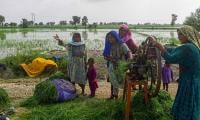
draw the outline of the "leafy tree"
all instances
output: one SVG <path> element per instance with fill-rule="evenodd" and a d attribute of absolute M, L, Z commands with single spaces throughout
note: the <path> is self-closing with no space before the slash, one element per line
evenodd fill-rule
<path fill-rule="evenodd" d="M 67 25 L 67 21 L 63 21 L 65 20 L 61 21 L 58 23 L 61 25 Z"/>
<path fill-rule="evenodd" d="M 22 22 L 21 23 L 23 28 L 28 28 L 29 24 L 29 21 L 27 19 L 23 18 L 22 17 Z"/>
<path fill-rule="evenodd" d="M 186 19 L 184 22 L 185 25 L 189 25 L 194 27 L 195 28 L 199 31 L 200 31 L 200 8 L 199 8 L 197 9 L 195 10 L 197 11 L 190 13 L 192 14 L 188 17 Z"/>
<path fill-rule="evenodd" d="M 85 30 L 86 29 L 88 21 L 87 15 L 86 17 L 85 15 L 82 19 L 82 25 L 85 26 Z"/>
<path fill-rule="evenodd" d="M 76 16 L 73 16 L 73 18 L 72 16 L 73 22 L 74 24 L 76 29 L 76 25 L 79 24 L 80 24 L 80 17 Z"/>
<path fill-rule="evenodd" d="M 43 26 L 44 25 L 43 22 L 39 22 L 39 26 Z"/>
<path fill-rule="evenodd" d="M 10 25 L 12 27 L 16 27 L 17 25 L 17 23 L 13 22 L 11 22 Z"/>
<path fill-rule="evenodd" d="M 69 21 L 70 24 L 73 25 L 74 25 L 74 22 L 73 21 Z"/>
<path fill-rule="evenodd" d="M 3 26 L 3 24 L 5 21 L 5 17 L 1 15 L 0 16 L 0 25 Z"/>
<path fill-rule="evenodd" d="M 95 22 L 93 24 L 93 28 L 96 29 L 98 24 Z"/>
<path fill-rule="evenodd" d="M 55 22 L 47 22 L 47 25 L 50 26 L 54 26 L 55 24 Z"/>

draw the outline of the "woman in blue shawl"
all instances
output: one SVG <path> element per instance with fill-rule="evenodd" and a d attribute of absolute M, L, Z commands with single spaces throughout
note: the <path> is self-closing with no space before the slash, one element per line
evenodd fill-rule
<path fill-rule="evenodd" d="M 118 33 L 114 31 L 110 31 L 106 36 L 105 47 L 103 54 L 105 58 L 108 62 L 109 64 L 108 69 L 109 73 L 109 77 L 111 84 L 111 94 L 110 99 L 118 98 L 118 89 L 120 86 L 119 80 L 120 81 L 121 81 L 118 75 L 117 76 L 115 69 L 116 71 L 117 65 L 118 65 L 120 61 L 125 60 L 128 55 L 128 59 L 132 59 L 132 55 L 131 52 L 125 43 L 120 39 Z"/>
<path fill-rule="evenodd" d="M 174 103 L 172 109 L 172 114 L 174 119 L 177 120 L 200 120 L 200 36 L 199 32 L 194 29 L 193 27 L 189 26 L 183 26 L 177 30 L 179 39 L 182 44 L 183 45 L 176 48 L 170 48 L 166 49 L 159 43 L 152 39 L 152 43 L 161 51 L 163 57 L 168 63 L 175 64 L 179 64 L 180 68 L 179 83 L 178 89 Z"/>

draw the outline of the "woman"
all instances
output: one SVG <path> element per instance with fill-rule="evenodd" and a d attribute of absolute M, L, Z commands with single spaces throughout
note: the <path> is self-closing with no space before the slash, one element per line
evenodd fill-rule
<path fill-rule="evenodd" d="M 105 50 L 104 53 L 109 53 L 109 54 L 107 57 L 106 55 L 104 56 L 105 58 L 109 63 L 109 68 L 108 66 L 109 72 L 109 77 L 111 84 L 111 95 L 110 99 L 118 98 L 118 89 L 120 85 L 118 81 L 119 81 L 119 78 L 116 73 L 115 70 L 117 67 L 118 63 L 122 60 L 126 60 L 126 56 L 129 58 L 127 59 L 132 59 L 132 55 L 131 52 L 125 43 L 122 42 L 117 33 L 118 32 L 112 31 L 110 32 L 109 32 L 107 36 L 106 45 L 110 47 L 110 50 L 108 51 Z"/>
<path fill-rule="evenodd" d="M 67 44 L 64 44 L 62 40 L 57 35 L 54 37 L 57 41 L 58 39 L 58 44 L 63 46 L 67 48 L 68 50 L 68 75 L 70 78 L 72 83 L 78 83 L 82 90 L 81 94 L 84 95 L 85 95 L 85 91 L 86 77 L 87 61 L 87 55 L 85 45 L 81 40 L 81 36 L 80 33 L 74 33 L 72 39 L 72 41 Z"/>
<path fill-rule="evenodd" d="M 200 120 L 200 35 L 195 29 L 190 26 L 183 26 L 177 30 L 178 34 L 178 37 L 180 41 L 183 45 L 179 47 L 175 48 L 165 49 L 160 43 L 156 42 L 156 40 L 151 39 L 152 43 L 161 51 L 163 58 L 169 63 L 174 64 L 178 64 L 182 67 L 181 68 L 179 83 L 177 94 L 172 108 L 172 114 L 175 120 Z"/>
<path fill-rule="evenodd" d="M 119 35 L 121 39 L 122 39 L 125 44 L 126 42 L 126 44 L 133 54 L 134 53 L 135 53 L 137 49 L 137 45 L 135 44 L 133 38 L 132 40 L 132 35 L 130 30 L 128 26 L 129 25 L 123 24 L 122 24 L 119 29 Z"/>

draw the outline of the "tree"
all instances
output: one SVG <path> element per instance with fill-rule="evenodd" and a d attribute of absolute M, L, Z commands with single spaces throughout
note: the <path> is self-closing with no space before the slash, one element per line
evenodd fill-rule
<path fill-rule="evenodd" d="M 21 23 L 23 28 L 28 28 L 29 22 L 27 19 L 23 18 L 22 17 L 22 22 Z"/>
<path fill-rule="evenodd" d="M 82 19 L 82 26 L 85 26 L 85 30 L 86 29 L 88 21 L 87 15 L 86 17 L 85 15 Z"/>
<path fill-rule="evenodd" d="M 43 22 L 39 22 L 39 26 L 43 26 L 44 25 Z"/>
<path fill-rule="evenodd" d="M 191 13 L 192 14 L 188 17 L 186 17 L 186 20 L 184 22 L 185 25 L 189 25 L 194 27 L 195 28 L 199 31 L 200 31 L 200 8 L 196 9 L 196 11 Z"/>
<path fill-rule="evenodd" d="M 72 19 L 73 19 L 73 23 L 75 26 L 76 29 L 76 25 L 79 24 L 80 24 L 80 17 L 76 16 L 73 16 Z"/>
<path fill-rule="evenodd" d="M 73 25 L 74 25 L 74 22 L 73 21 L 69 21 L 70 24 Z"/>
<path fill-rule="evenodd" d="M 63 21 L 65 20 L 61 21 L 58 23 L 61 25 L 67 25 L 67 21 Z"/>
<path fill-rule="evenodd" d="M 16 27 L 17 25 L 17 23 L 13 22 L 11 22 L 10 25 L 12 27 Z"/>
<path fill-rule="evenodd" d="M 47 25 L 50 26 L 54 26 L 55 24 L 55 22 L 47 22 Z"/>
<path fill-rule="evenodd" d="M 3 24 L 5 21 L 5 17 L 1 15 L 0 16 L 0 25 L 3 26 Z"/>
<path fill-rule="evenodd" d="M 171 26 L 174 26 L 178 16 L 176 14 L 172 14 Z"/>
<path fill-rule="evenodd" d="M 97 23 L 95 21 L 93 24 L 93 28 L 96 29 L 97 27 Z"/>

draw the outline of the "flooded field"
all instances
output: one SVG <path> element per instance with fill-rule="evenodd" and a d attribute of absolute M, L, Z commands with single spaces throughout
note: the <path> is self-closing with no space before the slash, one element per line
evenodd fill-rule
<path fill-rule="evenodd" d="M 105 36 L 111 29 L 103 29 L 94 31 L 84 30 L 85 29 L 79 30 L 59 29 L 34 29 L 36 30 L 26 31 L 20 31 L 20 30 L 4 32 L 0 32 L 0 58 L 3 58 L 7 56 L 16 54 L 18 52 L 22 52 L 26 51 L 27 52 L 31 50 L 40 50 L 44 51 L 57 50 L 63 50 L 64 48 L 57 45 L 57 41 L 54 40 L 53 37 L 56 34 L 58 34 L 62 40 L 63 39 L 66 43 L 70 41 L 71 41 L 72 34 L 75 32 L 80 32 L 82 37 L 82 40 L 86 43 L 88 51 L 89 50 L 102 50 L 104 46 Z M 141 42 L 145 40 L 147 35 L 153 35 L 157 37 L 164 43 L 171 38 L 177 37 L 176 32 L 175 30 L 148 30 L 142 29 L 140 30 L 132 30 L 132 35 L 136 43 L 136 44 L 140 44 Z"/>

